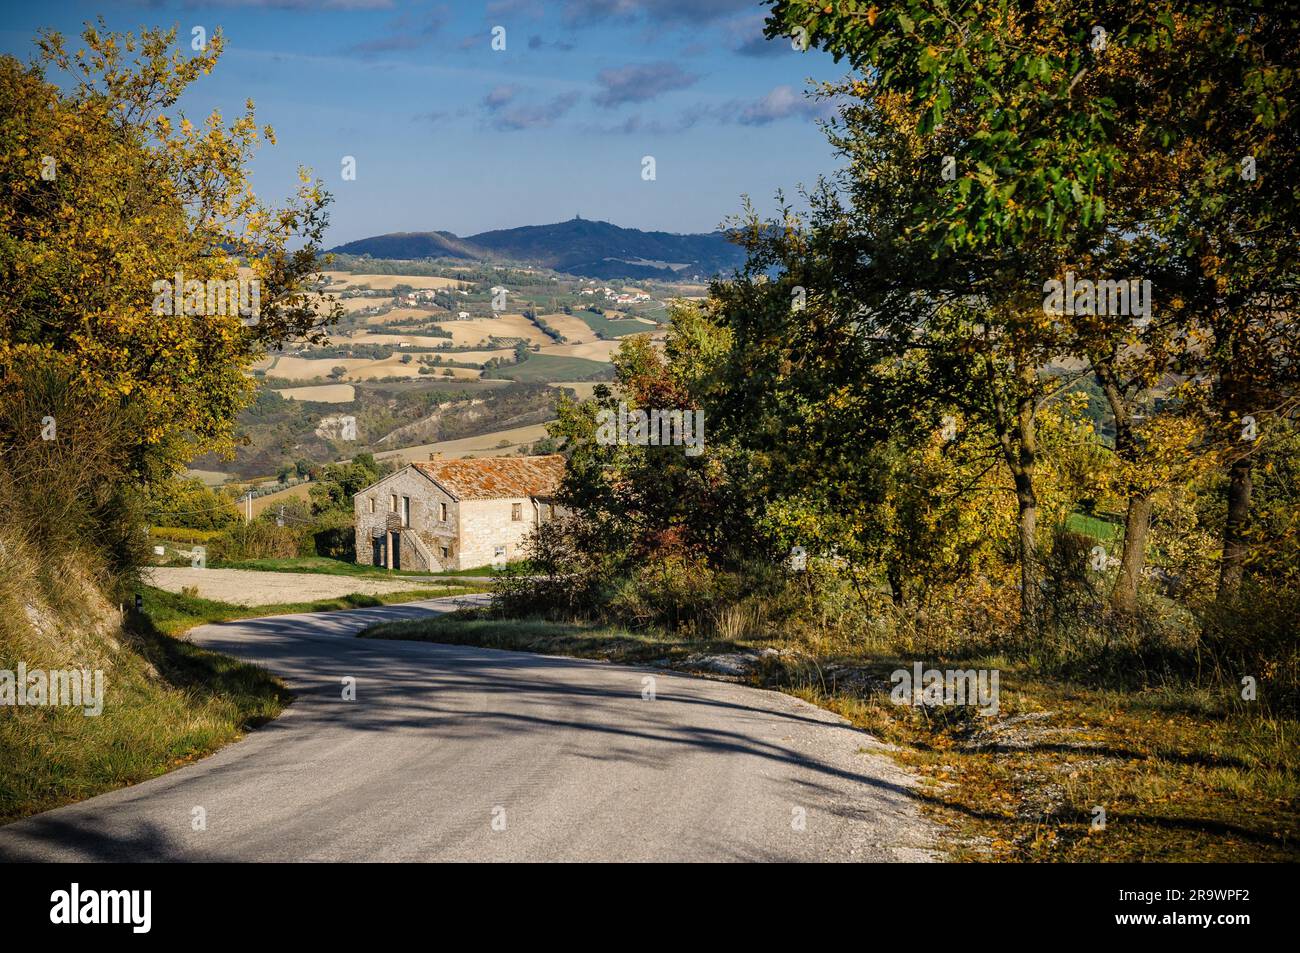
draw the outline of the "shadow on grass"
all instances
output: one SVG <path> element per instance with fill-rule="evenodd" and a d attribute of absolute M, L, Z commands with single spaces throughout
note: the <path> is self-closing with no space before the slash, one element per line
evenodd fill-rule
<path fill-rule="evenodd" d="M 278 715 L 283 708 L 293 701 L 294 695 L 264 669 L 229 656 L 205 649 L 170 635 L 160 629 L 148 614 L 129 610 L 123 630 L 130 636 L 132 646 L 157 672 L 166 684 L 199 697 L 217 697 L 233 703 L 245 714 L 238 727 L 242 730 L 256 728 Z"/>

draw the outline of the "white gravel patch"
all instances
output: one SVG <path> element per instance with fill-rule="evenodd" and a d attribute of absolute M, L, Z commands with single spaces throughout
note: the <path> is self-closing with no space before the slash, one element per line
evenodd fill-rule
<path fill-rule="evenodd" d="M 282 603 L 295 603 L 334 598 L 355 593 L 373 595 L 424 588 L 435 585 L 405 578 L 391 581 L 307 573 L 267 572 L 254 570 L 176 567 L 154 567 L 145 571 L 145 580 L 157 588 L 176 593 L 189 586 L 196 587 L 201 598 L 248 606 Z"/>

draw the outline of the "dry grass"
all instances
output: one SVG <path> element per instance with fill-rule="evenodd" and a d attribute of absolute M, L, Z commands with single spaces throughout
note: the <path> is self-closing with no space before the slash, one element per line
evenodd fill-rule
<path fill-rule="evenodd" d="M 593 397 L 597 382 L 554 382 L 547 385 L 556 388 L 569 389 L 574 391 L 579 400 L 587 400 Z M 606 385 L 612 390 L 614 389 L 613 381 Z"/>
<path fill-rule="evenodd" d="M 334 384 L 281 389 L 274 391 L 285 399 L 332 403 L 349 403 L 355 400 L 355 388 L 349 384 Z"/>
<path fill-rule="evenodd" d="M 577 317 L 560 312 L 542 315 L 539 318 L 565 337 L 569 343 L 578 344 L 594 342 L 597 338 L 594 332 L 588 324 Z"/>
<path fill-rule="evenodd" d="M 251 504 L 253 515 L 256 516 L 267 510 L 285 503 L 290 500 L 301 500 L 305 501 L 309 499 L 310 483 L 300 483 L 280 491 L 255 498 Z"/>
<path fill-rule="evenodd" d="M 560 345 L 552 344 L 541 347 L 539 353 L 547 355 L 562 357 L 577 357 L 606 363 L 610 363 L 613 353 L 620 347 L 620 341 L 614 340 L 599 340 L 588 343 L 582 344 L 568 344 Z"/>
<path fill-rule="evenodd" d="M 448 458 L 459 458 L 471 454 L 477 457 L 513 455 L 520 447 L 530 444 L 547 436 L 546 423 L 521 427 L 487 433 L 471 437 L 445 441 L 377 453 L 376 458 L 380 460 L 400 460 L 403 464 L 415 461 L 428 460 L 430 454 L 436 452 Z"/>
<path fill-rule="evenodd" d="M 524 338 L 529 344 L 548 345 L 552 340 L 532 322 L 521 314 L 506 314 L 487 318 L 472 318 L 461 320 L 436 322 L 439 327 L 451 333 L 453 342 L 457 346 L 487 344 L 490 337 Z"/>
<path fill-rule="evenodd" d="M 339 358 L 311 359 L 298 357 L 281 357 L 271 373 L 287 380 L 312 380 L 328 376 L 334 367 L 341 366 L 346 368 L 345 380 L 365 380 L 398 377 L 416 378 L 429 375 L 420 375 L 420 365 L 414 360 L 410 363 L 402 363 L 400 353 L 396 353 L 385 359 Z M 453 368 L 453 376 L 459 379 L 478 379 L 481 371 L 471 368 Z M 444 376 L 442 367 L 435 371 L 436 376 Z"/>
<path fill-rule="evenodd" d="M 328 290 L 335 290 L 364 286 L 378 290 L 391 290 L 401 283 L 415 288 L 455 288 L 463 286 L 463 282 L 450 278 L 414 275 L 387 275 L 359 274 L 335 271 L 322 272 L 331 281 Z"/>

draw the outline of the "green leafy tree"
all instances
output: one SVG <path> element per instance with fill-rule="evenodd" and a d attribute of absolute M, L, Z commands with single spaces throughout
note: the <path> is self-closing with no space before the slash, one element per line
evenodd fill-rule
<path fill-rule="evenodd" d="M 361 490 L 374 483 L 391 470 L 391 466 L 378 463 L 371 453 L 362 453 L 353 457 L 352 462 L 326 465 L 319 478 L 314 481 L 308 491 L 313 514 L 344 513 L 350 515 L 353 511 L 353 498 Z"/>
<path fill-rule="evenodd" d="M 1109 278 L 1131 274 L 1154 279 L 1163 312 L 1139 334 L 1127 322 L 1063 321 L 1063 345 L 1095 368 L 1112 411 L 1128 500 L 1124 554 L 1112 601 L 1117 609 L 1132 610 L 1142 568 L 1152 493 L 1187 472 L 1135 425 L 1152 403 L 1152 390 L 1168 373 L 1201 379 L 1205 394 L 1184 393 L 1177 407 L 1203 406 L 1206 426 L 1219 437 L 1201 451 L 1216 453 L 1231 469 L 1219 592 L 1235 591 L 1247 547 L 1241 533 L 1249 520 L 1251 459 L 1259 446 L 1230 446 L 1243 416 L 1276 420 L 1294 406 L 1296 258 L 1296 70 L 1288 55 L 1298 39 L 1295 17 L 1262 0 L 1229 6 L 1163 0 L 1122 6 L 1065 0 L 1044 4 L 953 7 L 934 0 L 833 4 L 776 2 L 767 33 L 799 36 L 849 62 L 856 73 L 831 91 L 859 100 L 914 148 L 915 174 L 930 181 L 935 194 L 910 219 L 907 231 L 949 251 L 999 255 L 1009 248 L 1059 246 L 1037 272 L 1019 273 L 1021 281 L 1081 266 Z"/>

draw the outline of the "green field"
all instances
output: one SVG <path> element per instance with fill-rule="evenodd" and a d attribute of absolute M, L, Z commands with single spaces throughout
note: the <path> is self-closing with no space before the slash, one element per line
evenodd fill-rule
<path fill-rule="evenodd" d="M 527 383 L 545 383 L 563 381 L 612 380 L 613 370 L 611 365 L 583 358 L 536 354 L 531 354 L 523 363 L 493 370 L 492 374 L 501 378 Z"/>
<path fill-rule="evenodd" d="M 612 320 L 603 315 L 599 315 L 586 311 L 575 311 L 573 316 L 579 318 L 601 337 L 612 339 L 639 333 L 648 333 L 654 330 L 651 326 L 632 319 Z"/>
<path fill-rule="evenodd" d="M 1069 515 L 1066 520 L 1066 528 L 1074 532 L 1089 536 L 1104 542 L 1109 542 L 1115 539 L 1121 530 L 1121 525 L 1111 520 L 1094 516 L 1090 516 L 1077 512 Z"/>

